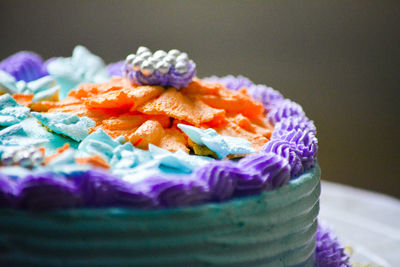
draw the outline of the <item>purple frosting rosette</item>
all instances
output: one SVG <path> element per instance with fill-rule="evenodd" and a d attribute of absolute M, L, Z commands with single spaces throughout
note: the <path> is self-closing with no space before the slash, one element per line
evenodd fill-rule
<path fill-rule="evenodd" d="M 344 250 L 343 246 L 342 246 L 333 232 L 329 227 L 324 224 L 319 223 L 316 234 L 316 259 L 317 267 L 350 267 L 349 256 Z"/>
<path fill-rule="evenodd" d="M 110 76 L 117 76 L 122 77 L 123 75 L 123 70 L 125 63 L 125 61 L 117 61 L 119 62 L 112 63 L 106 66 L 107 71 Z"/>
<path fill-rule="evenodd" d="M 7 58 L 0 62 L 0 70 L 7 72 L 13 76 L 17 81 L 24 80 L 22 81 L 29 82 L 38 79 L 49 74 L 46 69 L 46 65 L 43 62 L 42 58 L 38 54 L 31 52 L 25 51 L 21 51 Z"/>

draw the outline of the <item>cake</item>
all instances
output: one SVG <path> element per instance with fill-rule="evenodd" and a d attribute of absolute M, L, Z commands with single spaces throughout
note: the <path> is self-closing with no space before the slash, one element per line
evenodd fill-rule
<path fill-rule="evenodd" d="M 186 54 L 174 49 L 167 52 L 160 50 L 153 53 L 143 46 L 123 61 L 106 66 L 101 59 L 79 45 L 70 58 L 52 58 L 44 62 L 37 54 L 22 51 L 0 62 L 0 214 L 0 265 L 83 266 L 214 266 L 348 266 L 348 258 L 334 238 L 318 230 L 320 183 L 320 169 L 317 162 L 317 142 L 315 124 L 308 119 L 300 105 L 284 97 L 277 91 L 267 86 L 254 84 L 242 76 L 211 77 L 204 79 L 196 78 L 196 64 Z"/>

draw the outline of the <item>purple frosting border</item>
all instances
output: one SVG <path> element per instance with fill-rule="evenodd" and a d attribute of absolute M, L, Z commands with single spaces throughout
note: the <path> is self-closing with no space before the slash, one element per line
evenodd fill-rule
<path fill-rule="evenodd" d="M 116 206 L 146 209 L 181 207 L 191 206 L 207 202 L 218 202 L 241 196 L 257 194 L 263 191 L 273 190 L 287 183 L 315 165 L 318 145 L 315 135 L 316 130 L 312 121 L 308 120 L 300 105 L 282 97 L 280 93 L 271 88 L 261 85 L 254 85 L 247 78 L 228 76 L 218 79 L 214 77 L 210 79 L 224 84 L 228 89 L 235 90 L 245 86 L 250 94 L 264 104 L 269 113 L 269 119 L 275 128 L 270 141 L 264 145 L 261 152 L 243 158 L 237 161 L 220 160 L 208 164 L 198 169 L 188 176 L 167 177 L 157 176 L 147 178 L 143 182 L 132 184 L 101 170 L 92 170 L 68 175 L 64 175 L 47 172 L 43 173 L 34 172 L 17 180 L 0 174 L 0 207 L 9 207 L 32 210 L 45 210 L 84 207 L 111 207 Z"/>

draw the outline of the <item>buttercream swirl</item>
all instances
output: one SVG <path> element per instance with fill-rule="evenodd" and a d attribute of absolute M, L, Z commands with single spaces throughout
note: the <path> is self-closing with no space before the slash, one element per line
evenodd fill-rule
<path fill-rule="evenodd" d="M 275 134 L 283 131 L 287 131 L 296 130 L 314 132 L 312 133 L 316 134 L 316 128 L 313 121 L 311 121 L 306 117 L 298 116 L 294 116 L 296 117 L 290 117 L 281 119 L 279 122 L 275 123 L 274 128 L 274 132 Z"/>
<path fill-rule="evenodd" d="M 307 170 L 314 166 L 317 155 L 318 147 L 318 141 L 314 133 L 310 131 L 292 130 L 290 131 L 284 131 L 274 132 L 272 136 L 271 135 L 271 140 L 283 140 L 293 144 L 296 146 L 297 153 L 301 159 L 304 170 Z"/>
<path fill-rule="evenodd" d="M 281 121 L 282 119 L 292 117 L 304 117 L 305 115 L 304 111 L 300 105 L 288 99 L 283 99 L 285 100 L 279 101 L 272 106 L 269 111 L 267 115 L 267 117 L 271 123 L 275 125 L 276 123 Z"/>
<path fill-rule="evenodd" d="M 237 187 L 238 191 L 243 191 L 239 194 L 255 194 L 264 191 L 272 190 L 288 183 L 290 176 L 290 167 L 287 160 L 279 155 L 272 153 L 265 153 L 261 152 L 255 155 L 250 155 L 240 160 L 238 164 L 239 168 L 245 171 L 246 175 L 240 176 L 242 179 L 237 180 Z"/>
<path fill-rule="evenodd" d="M 167 178 L 165 177 L 156 175 L 148 178 L 137 186 L 150 191 L 150 195 L 154 195 L 154 197 L 158 202 L 159 207 L 184 207 L 196 205 L 207 202 L 210 197 L 209 191 L 207 185 L 200 180 L 196 179 L 192 179 L 192 177 L 184 177 L 180 176 Z"/>
<path fill-rule="evenodd" d="M 262 151 L 267 152 L 271 152 L 276 154 L 286 159 L 288 162 L 290 166 L 290 176 L 291 178 L 295 177 L 299 175 L 304 171 L 301 159 L 298 154 L 298 152 L 295 144 L 285 141 L 277 139 L 270 141 L 263 146 Z"/>
<path fill-rule="evenodd" d="M 231 161 L 223 160 L 225 161 L 219 161 L 213 162 L 197 169 L 193 174 L 193 176 L 206 182 L 209 188 L 212 200 L 219 201 L 231 198 L 235 190 L 237 182 L 244 173 Z"/>
<path fill-rule="evenodd" d="M 119 206 L 133 208 L 140 208 L 144 209 L 156 206 L 156 199 L 152 198 L 147 192 L 138 190 L 132 183 L 119 179 L 111 174 L 106 173 L 98 170 L 91 170 L 83 173 L 79 173 L 76 177 L 68 177 L 73 179 L 83 198 L 84 205 L 90 207 L 102 207 Z"/>

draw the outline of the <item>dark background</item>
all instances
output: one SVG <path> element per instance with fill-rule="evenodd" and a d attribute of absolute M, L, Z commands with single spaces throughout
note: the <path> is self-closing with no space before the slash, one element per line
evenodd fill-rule
<path fill-rule="evenodd" d="M 301 104 L 309 117 L 317 123 L 320 148 L 318 158 L 323 171 L 323 179 L 338 182 L 385 193 L 400 197 L 400 93 L 400 1 L 310 0 L 283 0 L 279 1 L 65 1 L 20 1 L 0 2 L 0 60 L 20 50 L 31 50 L 39 53 L 45 58 L 56 56 L 70 56 L 74 45 L 83 44 L 96 54 L 102 56 L 107 63 L 123 59 L 128 53 L 135 52 L 138 46 L 144 45 L 153 50 L 159 49 L 168 50 L 174 48 L 187 52 L 197 64 L 199 77 L 212 75 L 243 74 L 257 83 L 266 84 L 280 91 L 287 97 Z"/>

